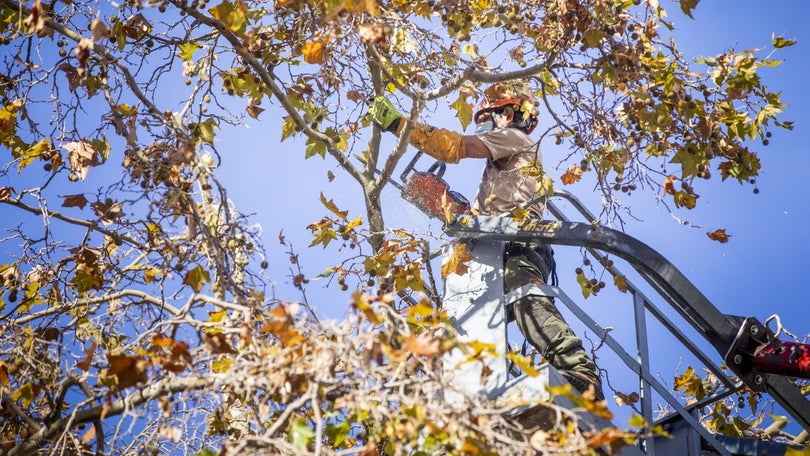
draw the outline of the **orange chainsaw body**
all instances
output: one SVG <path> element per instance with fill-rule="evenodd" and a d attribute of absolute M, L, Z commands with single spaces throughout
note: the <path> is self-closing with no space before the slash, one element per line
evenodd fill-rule
<path fill-rule="evenodd" d="M 415 205 L 428 215 L 437 218 L 446 223 L 448 222 L 445 209 L 452 215 L 459 215 L 469 212 L 470 204 L 466 198 L 457 192 L 450 190 L 449 186 L 439 175 L 432 172 L 434 168 L 427 172 L 413 172 L 409 177 L 402 191 L 403 198 Z"/>

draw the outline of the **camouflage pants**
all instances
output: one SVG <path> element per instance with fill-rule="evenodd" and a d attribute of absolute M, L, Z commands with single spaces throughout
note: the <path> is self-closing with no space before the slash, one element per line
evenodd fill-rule
<path fill-rule="evenodd" d="M 601 384 L 598 370 L 593 361 L 583 349 L 581 340 L 576 336 L 556 307 L 552 299 L 544 296 L 528 296 L 513 304 L 508 311 L 510 320 L 514 318 L 521 332 L 528 342 L 553 366 L 562 373 L 572 371 L 586 376 L 594 381 L 596 385 Z M 512 242 L 506 249 L 504 272 L 504 291 L 508 293 L 527 284 L 540 282 L 545 283 L 549 268 L 530 247 Z"/>

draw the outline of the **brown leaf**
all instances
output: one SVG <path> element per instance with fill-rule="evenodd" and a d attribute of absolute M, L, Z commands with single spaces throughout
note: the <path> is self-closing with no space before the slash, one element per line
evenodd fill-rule
<path fill-rule="evenodd" d="M 618 289 L 622 292 L 627 292 L 629 288 L 629 285 L 626 276 L 622 275 L 618 275 L 614 276 L 614 283 Z"/>
<path fill-rule="evenodd" d="M 10 386 L 10 381 L 8 371 L 8 365 L 2 360 L 0 360 L 0 385 L 6 386 L 6 387 Z"/>
<path fill-rule="evenodd" d="M 99 41 L 100 39 L 109 37 L 109 30 L 103 22 L 97 17 L 91 24 L 92 38 L 93 41 Z"/>
<path fill-rule="evenodd" d="M 62 146 L 68 153 L 68 160 L 70 165 L 71 171 L 84 181 L 89 171 L 90 167 L 96 166 L 100 164 L 96 153 L 91 143 L 86 141 L 66 143 Z"/>
<path fill-rule="evenodd" d="M 255 118 L 253 119 L 258 119 L 259 116 L 265 109 L 255 105 L 248 105 L 246 109 L 246 111 L 250 117 Z"/>
<path fill-rule="evenodd" d="M 63 202 L 62 207 L 78 207 L 83 210 L 88 202 L 87 198 L 82 194 L 78 194 L 72 195 L 65 196 Z"/>
<path fill-rule="evenodd" d="M 467 248 L 466 243 L 459 242 L 455 244 L 454 249 L 447 261 L 442 264 L 441 270 L 441 274 L 444 279 L 452 273 L 460 275 L 466 274 L 468 269 L 465 263 L 466 263 L 473 259 L 473 256 Z"/>
<path fill-rule="evenodd" d="M 227 339 L 227 336 L 223 333 L 210 334 L 203 332 L 202 337 L 203 343 L 207 350 L 213 354 L 236 354 L 237 352 L 232 348 Z"/>
<path fill-rule="evenodd" d="M 97 347 L 97 343 L 94 341 L 91 345 L 91 347 L 86 350 L 86 354 L 85 359 L 78 363 L 77 365 L 82 371 L 86 372 L 89 370 L 95 351 Z"/>
<path fill-rule="evenodd" d="M 674 182 L 678 180 L 676 177 L 670 175 L 666 177 L 664 184 L 664 189 L 667 194 L 669 194 L 673 195 L 677 192 L 674 186 Z"/>
<path fill-rule="evenodd" d="M 381 23 L 370 23 L 357 25 L 357 32 L 362 42 L 370 44 L 385 44 L 388 39 L 387 34 L 390 30 Z"/>
<path fill-rule="evenodd" d="M 632 392 L 629 394 L 625 394 L 617 391 L 613 394 L 615 395 L 615 400 L 616 404 L 620 406 L 629 405 L 639 402 L 639 394 L 636 392 Z"/>
<path fill-rule="evenodd" d="M 575 165 L 571 165 L 571 167 L 560 177 L 564 185 L 569 185 L 578 182 L 581 178 L 584 172 L 579 166 Z"/>
<path fill-rule="evenodd" d="M 39 0 L 36 0 L 30 9 L 29 15 L 24 22 L 29 33 L 36 32 L 38 36 L 43 37 L 46 31 L 46 9 Z"/>
<path fill-rule="evenodd" d="M 118 387 L 121 389 L 141 383 L 145 383 L 147 380 L 146 369 L 148 365 L 148 361 L 137 356 L 123 355 L 108 355 L 109 369 L 107 374 L 116 376 Z"/>
<path fill-rule="evenodd" d="M 4 186 L 5 187 L 0 187 L 0 201 L 4 201 L 9 199 L 13 190 L 12 188 Z"/>
<path fill-rule="evenodd" d="M 726 234 L 725 229 L 718 229 L 713 232 L 706 233 L 711 240 L 717 241 L 721 243 L 726 243 L 729 241 L 730 235 Z"/>
<path fill-rule="evenodd" d="M 350 101 L 357 102 L 363 101 L 365 98 L 360 92 L 353 90 L 351 90 L 346 93 L 346 96 Z"/>
<path fill-rule="evenodd" d="M 91 425 L 81 438 L 81 443 L 86 444 L 90 443 L 95 438 L 96 434 L 96 429 L 94 425 Z"/>
<path fill-rule="evenodd" d="M 97 201 L 91 204 L 91 206 L 94 210 L 95 214 L 102 218 L 100 219 L 104 225 L 110 225 L 118 218 L 122 217 L 124 214 L 122 210 L 122 203 L 117 203 L 109 199 L 104 202 Z"/>

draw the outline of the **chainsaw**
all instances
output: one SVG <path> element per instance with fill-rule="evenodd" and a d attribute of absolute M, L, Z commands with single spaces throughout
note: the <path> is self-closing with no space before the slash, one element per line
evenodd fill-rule
<path fill-rule="evenodd" d="M 442 179 L 446 167 L 444 163 L 437 161 L 426 171 L 417 171 L 413 168 L 423 152 L 417 152 L 400 176 L 400 180 L 405 184 L 397 187 L 401 190 L 402 198 L 414 205 L 432 218 L 437 218 L 446 223 L 449 221 L 447 215 L 454 216 L 470 212 L 470 203 L 463 195 L 450 189 L 449 185 Z"/>

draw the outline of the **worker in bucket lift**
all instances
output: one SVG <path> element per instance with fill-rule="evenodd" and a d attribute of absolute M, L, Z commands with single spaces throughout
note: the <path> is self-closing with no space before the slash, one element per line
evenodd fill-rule
<path fill-rule="evenodd" d="M 399 135 L 408 123 L 413 127 L 410 144 L 425 153 L 445 163 L 456 163 L 465 158 L 486 158 L 482 179 L 472 206 L 473 212 L 483 215 L 499 216 L 532 199 L 539 187 L 536 173 L 521 172 L 528 167 L 536 166 L 542 160 L 538 143 L 529 137 L 538 122 L 535 98 L 527 86 L 518 82 L 502 82 L 487 88 L 473 119 L 477 127 L 475 135 L 467 135 L 426 125 L 406 118 L 383 96 L 377 96 L 370 102 L 369 117 L 384 130 Z M 604 399 L 598 369 L 549 297 L 529 296 L 518 301 L 507 312 L 509 320 L 514 319 L 525 338 L 581 393 L 593 388 L 596 399 Z M 506 294 L 529 283 L 545 283 L 553 268 L 553 254 L 549 246 L 510 242 L 505 246 L 504 283 Z M 530 211 L 537 217 L 541 217 L 542 207 L 531 207 Z"/>

